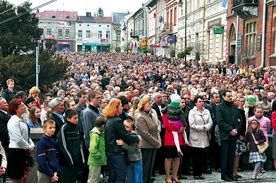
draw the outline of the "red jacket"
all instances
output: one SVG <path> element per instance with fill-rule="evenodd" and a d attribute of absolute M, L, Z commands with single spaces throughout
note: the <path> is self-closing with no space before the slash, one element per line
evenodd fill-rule
<path fill-rule="evenodd" d="M 274 136 L 276 136 L 276 111 L 273 111 L 271 115 L 271 119 L 272 127 L 274 130 Z"/>
<path fill-rule="evenodd" d="M 165 129 L 164 146 L 175 146 L 174 139 L 171 131 L 179 131 L 179 128 L 178 128 L 174 126 L 168 122 L 167 114 L 163 114 L 162 117 L 163 122 Z M 184 145 L 184 142 L 183 133 L 178 133 L 178 137 L 180 145 Z"/>

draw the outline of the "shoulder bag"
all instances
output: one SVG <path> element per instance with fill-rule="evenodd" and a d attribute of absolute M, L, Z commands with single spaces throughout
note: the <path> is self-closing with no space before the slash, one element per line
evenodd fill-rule
<path fill-rule="evenodd" d="M 264 153 L 264 152 L 268 147 L 269 146 L 267 142 L 265 142 L 261 144 L 257 144 L 258 151 L 260 154 Z M 251 133 L 252 136 L 254 140 L 255 142 L 256 140 L 252 132 Z"/>

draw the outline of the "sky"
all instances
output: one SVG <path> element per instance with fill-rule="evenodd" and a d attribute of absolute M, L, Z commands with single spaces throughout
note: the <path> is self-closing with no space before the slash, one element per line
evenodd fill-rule
<path fill-rule="evenodd" d="M 79 16 L 84 16 L 87 12 L 91 12 L 93 16 L 93 14 L 101 7 L 102 8 L 104 12 L 104 16 L 111 16 L 112 11 L 113 12 L 127 12 L 129 11 L 131 13 L 136 11 L 141 7 L 143 3 L 147 2 L 149 0 L 58 0 L 39 9 L 41 11 L 39 12 L 46 10 L 60 10 L 73 11 L 77 11 Z M 34 8 L 43 4 L 50 1 L 51 0 L 29 0 L 32 4 L 31 8 Z M 27 0 L 7 0 L 8 2 L 12 4 L 19 5 L 26 1 Z"/>

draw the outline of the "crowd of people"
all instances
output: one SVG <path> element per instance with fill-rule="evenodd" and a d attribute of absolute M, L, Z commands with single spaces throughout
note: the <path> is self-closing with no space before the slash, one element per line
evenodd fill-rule
<path fill-rule="evenodd" d="M 42 128 L 45 133 L 37 145 L 36 158 L 38 165 L 37 177 L 39 182 L 98 182 L 104 177 L 108 177 L 108 182 L 152 183 L 156 172 L 165 175 L 165 182 L 169 183 L 173 182 L 180 183 L 180 179 L 186 179 L 185 175 L 193 175 L 193 179 L 204 179 L 203 173 L 221 172 L 221 179 L 227 182 L 236 181 L 243 177 L 238 173 L 240 157 L 245 150 L 249 151 L 249 163 L 255 164 L 251 179 L 255 180 L 260 178 L 259 173 L 265 171 L 266 152 L 259 153 L 257 146 L 268 141 L 268 134 L 272 133 L 272 147 L 275 170 L 276 168 L 276 108 L 275 94 L 276 90 L 276 71 L 272 68 L 265 69 L 261 67 L 238 65 L 224 62 L 213 64 L 209 64 L 204 61 L 188 60 L 147 55 L 124 53 L 75 53 L 66 52 L 58 54 L 64 59 L 70 62 L 67 72 L 69 78 L 55 83 L 44 83 L 39 87 L 34 86 L 28 91 L 16 91 L 16 82 L 11 78 L 6 81 L 7 86 L 0 99 L 0 135 L 3 152 L 0 174 L 7 174 L 13 183 L 21 183 L 26 175 L 26 160 L 34 151 L 35 145 L 30 137 L 30 128 Z"/>

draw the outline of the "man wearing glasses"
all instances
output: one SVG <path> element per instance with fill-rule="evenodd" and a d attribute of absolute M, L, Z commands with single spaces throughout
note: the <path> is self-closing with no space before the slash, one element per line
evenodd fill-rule
<path fill-rule="evenodd" d="M 222 103 L 216 107 L 216 121 L 219 127 L 219 132 L 221 144 L 221 154 L 224 156 L 221 156 L 221 179 L 227 182 L 237 181 L 237 178 L 233 176 L 233 169 L 235 153 L 236 143 L 238 136 L 238 131 L 241 129 L 242 125 L 242 118 L 240 113 L 238 109 L 232 102 L 232 92 L 228 90 L 226 90 L 221 92 L 222 98 Z"/>

